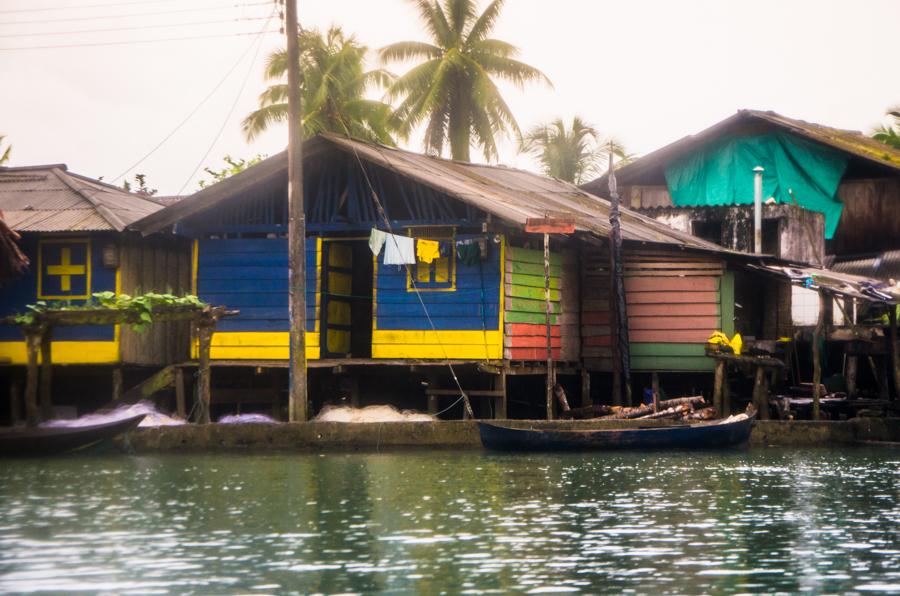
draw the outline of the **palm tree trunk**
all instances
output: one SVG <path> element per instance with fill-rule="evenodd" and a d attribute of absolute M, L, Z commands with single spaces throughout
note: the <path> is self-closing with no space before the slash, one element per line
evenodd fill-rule
<path fill-rule="evenodd" d="M 453 103 L 449 113 L 448 129 L 451 155 L 454 160 L 470 162 L 470 150 L 471 132 L 469 115 L 466 104 L 467 99 L 460 91 L 462 86 L 457 83 L 453 87 Z"/>

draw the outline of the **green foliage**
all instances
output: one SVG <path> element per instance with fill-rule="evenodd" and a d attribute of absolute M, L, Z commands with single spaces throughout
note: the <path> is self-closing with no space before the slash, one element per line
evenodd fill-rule
<path fill-rule="evenodd" d="M 303 30 L 298 37 L 300 62 L 304 136 L 312 136 L 320 132 L 330 132 L 395 146 L 394 129 L 391 125 L 391 107 L 383 102 L 366 98 L 365 94 L 371 86 L 386 86 L 394 77 L 384 69 L 365 71 L 365 59 L 368 49 L 352 36 L 346 37 L 340 27 L 333 26 L 324 34 L 315 29 Z M 266 80 L 279 82 L 268 87 L 259 97 L 259 108 L 244 119 L 242 127 L 247 139 L 251 140 L 274 124 L 288 119 L 288 87 L 286 83 L 288 59 L 286 50 L 279 50 L 269 55 L 265 73 Z"/>
<path fill-rule="evenodd" d="M 203 170 L 213 178 L 210 180 L 201 180 L 198 187 L 202 189 L 208 186 L 216 183 L 245 170 L 250 167 L 264 160 L 268 156 L 264 155 L 259 154 L 249 159 L 240 158 L 236 160 L 227 154 L 223 159 L 226 165 L 222 169 L 214 170 L 206 166 Z"/>
<path fill-rule="evenodd" d="M 873 139 L 900 150 L 900 105 L 889 110 L 886 114 L 890 120 L 889 124 L 880 126 L 875 129 L 872 134 Z"/>
<path fill-rule="evenodd" d="M 520 152 L 534 154 L 538 158 L 543 174 L 573 183 L 580 184 L 603 172 L 610 148 L 614 156 L 620 158 L 619 166 L 633 158 L 622 145 L 614 141 L 602 138 L 597 129 L 576 116 L 569 127 L 559 118 L 549 123 L 532 128 L 520 141 Z"/>
<path fill-rule="evenodd" d="M 518 124 L 496 85 L 495 80 L 509 81 L 521 89 L 529 82 L 543 82 L 551 86 L 549 79 L 539 70 L 515 59 L 519 50 L 508 42 L 488 38 L 498 19 L 505 0 L 493 0 L 481 14 L 477 14 L 475 0 L 412 0 L 431 39 L 429 43 L 413 41 L 395 43 L 382 48 L 379 53 L 383 62 L 422 61 L 390 84 L 388 98 L 403 98 L 393 116 L 404 135 L 425 121 L 425 149 L 439 155 L 448 143 L 453 159 L 469 161 L 471 143 L 479 146 L 488 162 L 497 158 L 496 137 L 510 132 L 520 135 Z"/>
<path fill-rule="evenodd" d="M 5 165 L 9 161 L 11 154 L 12 146 L 11 144 L 7 144 L 6 150 L 0 149 L 0 166 Z M 0 145 L 2 145 L 5 139 L 5 135 L 0 135 Z"/>
<path fill-rule="evenodd" d="M 136 194 L 149 197 L 155 195 L 158 191 L 158 189 L 148 187 L 146 181 L 146 174 L 139 174 L 134 174 L 134 181 L 133 183 L 127 180 L 123 181 L 122 188 L 128 192 L 133 192 Z"/>
<path fill-rule="evenodd" d="M 123 313 L 135 331 L 142 332 L 152 323 L 154 310 L 163 307 L 187 307 L 202 308 L 208 305 L 194 295 L 179 296 L 168 293 L 163 294 L 150 292 L 136 296 L 105 291 L 92 294 L 92 299 L 80 305 L 73 305 L 68 302 L 51 302 L 39 301 L 26 307 L 26 312 L 16 315 L 13 321 L 18 325 L 27 327 L 39 322 L 41 315 L 53 311 L 85 311 L 102 309 L 113 310 Z"/>

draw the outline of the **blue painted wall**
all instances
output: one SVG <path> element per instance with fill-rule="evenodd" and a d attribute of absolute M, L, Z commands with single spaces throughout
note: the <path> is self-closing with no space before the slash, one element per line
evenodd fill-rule
<path fill-rule="evenodd" d="M 240 316 L 223 319 L 217 325 L 217 331 L 227 332 L 272 331 L 289 331 L 288 288 L 288 246 L 286 238 L 270 239 L 199 239 L 197 283 L 199 297 L 209 303 L 240 310 Z M 307 331 L 315 331 L 317 238 L 308 238 L 306 248 L 306 269 Z"/>
<path fill-rule="evenodd" d="M 488 257 L 477 265 L 466 266 L 457 259 L 454 264 L 456 268 L 456 291 L 421 291 L 420 294 L 436 330 L 497 330 L 499 326 L 501 249 L 499 244 L 488 242 Z M 405 266 L 384 265 L 384 250 L 378 257 L 376 306 L 377 330 L 432 330 L 431 326 L 416 292 L 407 289 L 407 271 Z M 477 236 L 458 234 L 455 239 L 460 240 Z"/>
<path fill-rule="evenodd" d="M 31 262 L 25 275 L 0 289 L 0 317 L 23 312 L 26 305 L 35 303 L 38 299 L 37 295 L 39 258 L 38 251 L 40 238 L 56 240 L 78 240 L 90 238 L 91 250 L 90 286 L 86 294 L 116 290 L 116 269 L 104 267 L 102 263 L 102 249 L 104 245 L 115 241 L 115 234 L 97 233 L 89 235 L 72 236 L 23 234 L 20 246 Z M 114 326 L 79 326 L 54 328 L 53 341 L 114 341 Z M 44 269 L 44 293 L 65 294 L 59 289 L 59 276 L 47 276 L 47 267 L 58 263 L 59 247 L 66 244 L 45 244 L 45 253 L 42 265 Z M 0 324 L 0 341 L 14 341 L 23 340 L 22 332 L 16 326 Z M 84 295 L 86 279 L 82 276 L 72 276 L 70 293 Z M 73 258 L 80 262 L 78 244 L 73 242 Z M 73 305 L 84 304 L 84 299 L 68 301 Z M 51 303 L 57 300 L 47 300 Z"/>

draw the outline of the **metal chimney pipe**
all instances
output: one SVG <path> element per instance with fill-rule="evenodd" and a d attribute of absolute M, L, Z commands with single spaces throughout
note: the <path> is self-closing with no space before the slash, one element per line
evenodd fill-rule
<path fill-rule="evenodd" d="M 762 205 L 763 183 L 763 177 L 764 167 L 758 166 L 753 169 L 754 175 L 754 253 L 758 254 L 762 254 Z"/>

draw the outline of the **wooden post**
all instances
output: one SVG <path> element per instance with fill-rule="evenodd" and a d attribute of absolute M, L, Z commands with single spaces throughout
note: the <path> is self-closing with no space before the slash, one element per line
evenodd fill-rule
<path fill-rule="evenodd" d="M 890 325 L 889 336 L 890 346 L 891 364 L 893 376 L 894 388 L 894 399 L 900 399 L 900 353 L 898 345 L 897 315 L 896 311 L 897 307 L 889 303 L 889 321 Z"/>
<path fill-rule="evenodd" d="M 51 331 L 51 327 L 46 327 L 39 336 L 41 360 L 40 373 L 40 407 L 43 420 L 48 420 L 52 418 L 52 359 L 51 350 L 52 344 Z"/>
<path fill-rule="evenodd" d="M 121 367 L 114 367 L 112 371 L 112 402 L 118 402 L 121 400 L 123 392 L 123 371 Z"/>
<path fill-rule="evenodd" d="M 589 371 L 583 368 L 581 369 L 581 406 L 583 407 L 592 405 L 591 388 L 591 376 Z"/>
<path fill-rule="evenodd" d="M 504 366 L 494 380 L 494 389 L 497 390 L 502 391 L 502 396 L 496 398 L 497 408 L 496 406 L 495 417 L 498 419 L 507 419 L 507 374 Z"/>
<path fill-rule="evenodd" d="M 9 392 L 10 406 L 10 416 L 11 424 L 14 425 L 18 424 L 21 419 L 21 398 L 19 390 L 20 384 L 18 380 L 13 379 L 10 384 Z"/>
<path fill-rule="evenodd" d="M 38 365 L 38 355 L 40 348 L 41 330 L 26 329 L 25 333 L 27 356 L 26 387 L 25 402 L 27 424 L 34 427 L 42 419 L 38 405 L 38 384 L 39 380 Z"/>
<path fill-rule="evenodd" d="M 725 418 L 730 416 L 730 407 L 731 403 L 729 379 L 728 374 L 728 367 L 727 363 L 723 369 L 723 379 L 721 395 L 721 403 L 722 409 L 719 413 L 719 416 Z"/>
<path fill-rule="evenodd" d="M 768 393 L 768 379 L 765 368 L 761 366 L 757 366 L 755 372 L 755 379 L 753 391 L 753 402 L 758 412 L 759 420 L 769 420 Z"/>
<path fill-rule="evenodd" d="M 613 323 L 615 331 L 612 335 L 613 345 L 613 371 L 614 403 L 625 401 L 625 405 L 632 406 L 631 381 L 631 365 L 626 292 L 624 280 L 624 266 L 622 248 L 622 238 L 620 226 L 620 198 L 617 191 L 612 144 L 610 142 L 608 174 L 608 185 L 610 200 L 609 222 L 610 226 L 609 239 L 611 287 L 611 307 Z"/>
<path fill-rule="evenodd" d="M 176 399 L 176 412 L 178 416 L 184 419 L 187 415 L 185 394 L 184 377 L 184 369 L 178 366 L 175 370 L 175 379 L 174 379 Z"/>
<path fill-rule="evenodd" d="M 544 233 L 543 237 L 544 259 L 545 291 L 545 309 L 546 323 L 545 327 L 547 356 L 546 365 L 546 385 L 545 389 L 546 407 L 546 416 L 548 420 L 553 420 L 553 386 L 555 382 L 553 369 L 554 365 L 552 351 L 552 335 L 551 331 L 552 319 L 552 308 L 550 282 L 550 237 L 549 233 Z"/>
<path fill-rule="evenodd" d="M 209 321 L 203 320 L 198 325 L 199 353 L 198 363 L 199 367 L 198 386 L 198 410 L 197 421 L 202 424 L 210 423 L 211 385 L 210 356 L 210 352 L 212 332 L 212 326 Z"/>
<path fill-rule="evenodd" d="M 858 356 L 854 355 L 848 355 L 846 365 L 846 381 L 848 398 L 853 399 L 857 397 Z"/>
<path fill-rule="evenodd" d="M 653 372 L 651 376 L 652 381 L 652 401 L 653 413 L 658 412 L 659 406 L 659 377 L 658 372 Z"/>
<path fill-rule="evenodd" d="M 813 411 L 812 409 L 813 420 L 820 420 L 820 402 L 819 387 L 821 383 L 822 373 L 821 366 L 820 341 L 823 336 L 825 327 L 826 305 L 826 296 L 824 292 L 819 291 L 819 305 L 817 322 L 812 339 L 813 379 Z"/>
<path fill-rule="evenodd" d="M 308 396 L 306 354 L 305 348 L 306 336 L 306 234 L 303 185 L 302 143 L 303 135 L 301 96 L 300 92 L 301 80 L 298 40 L 298 24 L 296 0 L 285 0 L 285 29 L 287 50 L 288 90 L 288 125 L 289 131 L 288 154 L 288 209 L 289 219 L 288 230 L 289 242 L 290 382 L 288 413 L 289 421 L 306 421 L 308 417 Z"/>
<path fill-rule="evenodd" d="M 713 396 L 713 404 L 719 416 L 722 416 L 723 410 L 724 387 L 727 382 L 726 379 L 726 364 L 724 360 L 719 359 L 716 363 L 715 370 Z"/>

